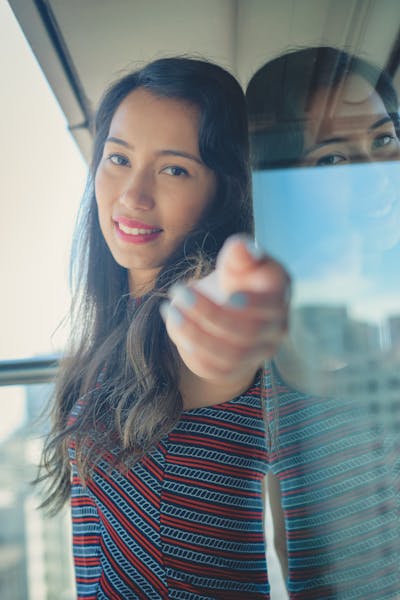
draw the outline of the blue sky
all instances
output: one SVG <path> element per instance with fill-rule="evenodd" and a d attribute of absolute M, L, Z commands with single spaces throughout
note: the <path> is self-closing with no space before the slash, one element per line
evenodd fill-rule
<path fill-rule="evenodd" d="M 329 167 L 286 169 L 254 173 L 253 180 L 257 239 L 261 245 L 284 263 L 295 278 L 295 302 L 310 303 L 321 302 L 346 304 L 357 317 L 380 321 L 387 315 L 400 312 L 400 281 L 398 275 L 400 260 L 400 167 L 398 162 Z"/>

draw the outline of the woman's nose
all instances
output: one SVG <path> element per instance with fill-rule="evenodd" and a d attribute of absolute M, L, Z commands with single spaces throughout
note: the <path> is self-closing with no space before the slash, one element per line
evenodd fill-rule
<path fill-rule="evenodd" d="M 145 171 L 136 170 L 131 172 L 124 188 L 120 196 L 120 201 L 128 208 L 136 208 L 142 210 L 149 210 L 154 207 L 154 182 L 151 174 Z"/>
<path fill-rule="evenodd" d="M 370 148 L 368 148 L 366 144 L 360 144 L 353 147 L 351 151 L 351 162 L 356 163 L 368 163 L 376 161 L 376 158 L 374 158 Z"/>

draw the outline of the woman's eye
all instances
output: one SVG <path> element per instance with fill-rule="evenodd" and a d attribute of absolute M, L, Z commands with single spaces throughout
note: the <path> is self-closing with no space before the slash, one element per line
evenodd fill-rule
<path fill-rule="evenodd" d="M 117 166 L 125 166 L 129 165 L 129 161 L 125 156 L 118 154 L 114 153 L 112 154 L 111 154 L 107 157 L 109 161 L 113 164 Z"/>
<path fill-rule="evenodd" d="M 177 166 L 172 166 L 170 167 L 166 167 L 163 171 L 164 173 L 177 177 L 188 175 L 188 171 L 185 169 L 181 167 Z"/>
<path fill-rule="evenodd" d="M 317 160 L 316 165 L 317 166 L 334 166 L 338 164 L 342 163 L 346 161 L 346 159 L 343 155 L 335 154 L 330 154 L 322 157 Z"/>
<path fill-rule="evenodd" d="M 386 147 L 390 145 L 394 140 L 395 139 L 393 135 L 388 133 L 386 133 L 376 137 L 373 141 L 373 149 L 378 149 Z"/>

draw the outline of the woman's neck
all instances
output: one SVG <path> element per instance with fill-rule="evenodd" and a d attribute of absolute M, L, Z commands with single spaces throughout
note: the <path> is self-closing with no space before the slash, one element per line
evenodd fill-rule
<path fill-rule="evenodd" d="M 146 271 L 146 274 L 141 274 L 138 277 L 138 270 L 134 273 L 131 271 L 128 272 L 128 277 L 129 293 L 132 298 L 139 298 L 149 293 L 154 288 L 156 279 L 160 269 L 156 269 L 152 272 Z"/>

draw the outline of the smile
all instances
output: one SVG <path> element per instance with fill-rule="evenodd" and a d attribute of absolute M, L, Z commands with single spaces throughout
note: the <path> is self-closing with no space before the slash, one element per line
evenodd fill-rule
<path fill-rule="evenodd" d="M 151 234 L 160 232 L 160 230 L 158 229 L 142 229 L 134 227 L 129 227 L 119 222 L 119 227 L 121 231 L 127 234 L 132 235 L 149 235 Z"/>
<path fill-rule="evenodd" d="M 142 227 L 134 226 L 129 226 L 128 224 L 121 222 L 121 218 L 114 222 L 116 234 L 124 243 L 133 244 L 143 244 L 151 242 L 157 239 L 162 233 L 162 229 L 146 226 L 144 223 Z M 142 225 L 136 222 L 135 225 Z"/>

